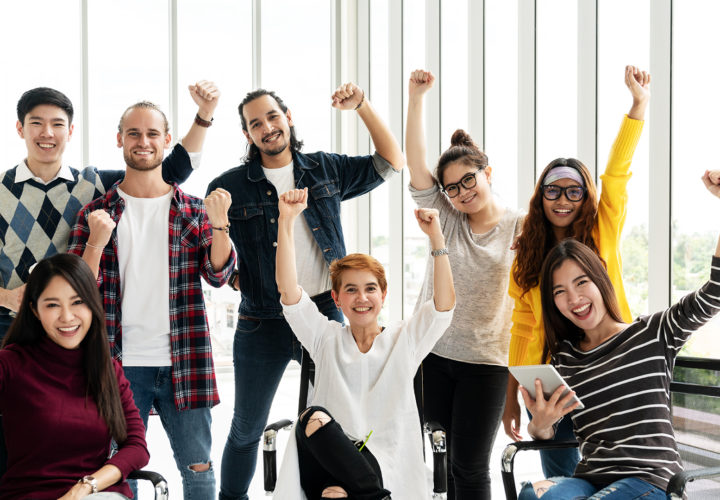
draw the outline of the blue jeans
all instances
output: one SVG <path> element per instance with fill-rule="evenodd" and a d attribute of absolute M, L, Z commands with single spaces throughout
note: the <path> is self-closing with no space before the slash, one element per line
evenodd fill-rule
<path fill-rule="evenodd" d="M 555 477 L 548 479 L 556 484 L 547 489 L 545 493 L 541 495 L 542 500 L 627 500 L 637 499 L 648 500 L 667 500 L 668 496 L 663 490 L 645 481 L 634 477 L 630 477 L 619 480 L 599 490 L 589 482 L 581 478 Z M 535 500 L 539 498 L 535 493 L 531 483 L 525 482 L 518 496 L 518 500 Z"/>
<path fill-rule="evenodd" d="M 211 437 L 211 417 L 210 408 L 201 408 L 178 411 L 174 401 L 174 392 L 170 367 L 124 367 L 125 376 L 129 380 L 135 401 L 146 428 L 151 407 L 155 408 L 168 437 L 173 451 L 175 460 L 182 477 L 184 496 L 184 500 L 207 500 L 215 497 L 215 479 L 212 464 L 207 471 L 197 472 L 189 467 L 193 465 L 210 463 Z M 131 485 L 136 496 L 135 485 Z"/>
<path fill-rule="evenodd" d="M 302 350 L 288 323 L 283 318 L 273 319 L 249 319 L 241 317 L 238 321 L 233 348 L 235 388 L 234 412 L 230 431 L 223 453 L 221 471 L 221 482 L 219 498 L 223 500 L 248 500 L 247 492 L 255 471 L 259 442 L 266 424 L 273 398 L 286 367 L 292 358 L 300 362 Z M 339 322 L 343 321 L 342 313 L 337 309 L 329 293 L 314 299 L 320 311 L 328 317 Z"/>
<path fill-rule="evenodd" d="M 547 478 L 564 477 L 572 477 L 576 467 L 580 459 L 580 455 L 577 448 L 564 448 L 566 449 L 548 450 L 540 450 L 541 463 L 544 476 Z M 576 440 L 573 429 L 572 421 L 569 413 L 561 420 L 557 426 L 553 441 Z M 528 410 L 529 419 L 532 420 L 532 416 Z"/>

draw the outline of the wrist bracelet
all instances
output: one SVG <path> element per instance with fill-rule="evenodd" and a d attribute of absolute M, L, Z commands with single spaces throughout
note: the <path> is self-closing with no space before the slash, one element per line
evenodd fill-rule
<path fill-rule="evenodd" d="M 363 104 L 364 103 L 364 99 L 365 95 L 364 90 L 362 91 L 363 93 L 360 101 L 358 104 L 354 109 L 354 110 L 358 110 Z"/>
<path fill-rule="evenodd" d="M 449 253 L 447 247 L 444 247 L 446 248 L 432 250 L 431 252 L 431 256 L 434 257 L 438 257 L 444 255 L 449 255 Z"/>
<path fill-rule="evenodd" d="M 229 222 L 224 226 L 219 227 L 211 226 L 213 230 L 223 231 L 224 232 L 229 234 L 229 230 L 230 224 Z"/>
<path fill-rule="evenodd" d="M 103 250 L 104 248 L 104 247 L 93 245 L 88 242 L 87 241 L 85 245 L 90 247 L 93 248 Z"/>
<path fill-rule="evenodd" d="M 196 115 L 194 121 L 199 126 L 207 128 L 211 126 L 214 118 L 211 118 L 209 121 L 202 118 L 197 114 Z"/>

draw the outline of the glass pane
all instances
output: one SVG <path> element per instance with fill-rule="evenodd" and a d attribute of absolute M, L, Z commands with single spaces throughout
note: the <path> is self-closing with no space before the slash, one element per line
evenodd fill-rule
<path fill-rule="evenodd" d="M 18 137 L 15 127 L 17 118 L 16 105 L 22 93 L 32 88 L 43 86 L 52 87 L 66 94 L 73 101 L 75 131 L 73 138 L 67 145 L 63 159 L 65 164 L 81 169 L 82 100 L 81 79 L 82 74 L 81 63 L 79 1 L 58 2 L 53 0 L 40 0 L 31 2 L 4 2 L 0 19 L 0 66 L 3 70 L 3 75 L 0 79 L 0 114 L 3 118 L 0 140 L 0 172 L 12 168 L 26 157 L 26 149 L 24 141 Z"/>
<path fill-rule="evenodd" d="M 598 178 L 604 170 L 609 152 L 618 131 L 622 115 L 630 110 L 632 98 L 624 82 L 624 69 L 627 64 L 635 65 L 644 70 L 648 70 L 650 65 L 650 0 L 610 0 L 599 3 L 598 12 L 598 153 L 597 164 Z M 647 113 L 643 134 L 635 153 L 631 169 L 632 177 L 628 186 L 629 199 L 622 243 L 623 279 L 629 303 L 633 316 L 648 313 L 648 259 L 649 177 L 648 140 L 650 132 Z"/>
<path fill-rule="evenodd" d="M 293 0 L 274 0 L 270 2 L 263 2 L 262 18 L 261 67 L 262 86 L 277 93 L 285 102 L 291 111 L 298 136 L 306 144 L 302 151 L 309 152 L 331 149 L 331 97 L 333 90 L 331 72 L 331 5 L 329 0 L 307 0 L 300 2 Z"/>
<path fill-rule="evenodd" d="M 426 237 L 419 228 L 414 217 L 414 210 L 417 206 L 407 191 L 403 199 L 404 207 L 403 211 L 404 293 L 404 317 L 409 317 L 414 310 L 425 275 L 425 265 L 429 250 Z M 403 83 L 404 95 L 404 117 L 407 117 L 407 92 L 408 82 L 411 72 L 416 69 L 425 68 L 425 0 L 405 0 L 403 4 L 404 19 L 403 23 L 404 77 Z M 427 161 L 430 168 L 434 168 L 437 158 L 431 158 Z M 410 176 L 406 174 L 403 189 L 407 189 Z M 436 87 L 430 92 L 438 92 Z"/>
<path fill-rule="evenodd" d="M 536 91 L 537 127 L 536 132 L 537 174 L 556 157 L 577 157 L 577 151 L 577 57 L 577 23 L 578 9 L 576 0 L 558 0 L 551 2 L 537 2 L 537 36 L 536 59 L 537 74 Z"/>
<path fill-rule="evenodd" d="M 381 0 L 370 0 L 370 95 L 375 109 L 385 122 L 389 123 L 389 73 L 388 69 L 389 59 L 389 9 L 387 3 Z M 371 253 L 385 268 L 388 274 L 390 248 L 389 207 L 390 186 L 387 182 L 370 192 L 371 202 L 370 216 L 371 224 Z M 386 323 L 389 317 L 388 308 L 384 307 L 379 318 L 380 323 Z M 389 284 L 387 303 L 391 293 L 401 293 Z"/>
<path fill-rule="evenodd" d="M 209 80 L 215 82 L 221 93 L 220 101 L 215 113 L 213 125 L 208 132 L 203 150 L 202 165 L 183 186 L 184 191 L 204 198 L 208 183 L 222 172 L 238 165 L 246 151 L 246 141 L 241 128 L 237 109 L 244 96 L 252 90 L 252 51 L 247 49 L 252 46 L 252 19 L 251 2 L 238 2 L 231 0 L 188 0 L 178 3 L 178 77 L 179 135 L 185 134 L 191 125 L 198 107 L 190 97 L 187 86 L 200 80 Z M 207 56 L 208 46 L 198 40 L 212 40 L 213 46 L 232 53 L 232 64 L 219 64 L 216 58 Z"/>
<path fill-rule="evenodd" d="M 715 92 L 701 92 L 702 109 L 698 110 L 698 87 L 706 83 L 720 81 L 720 66 L 707 63 L 708 54 L 717 53 L 720 48 L 720 37 L 715 20 L 720 16 L 720 3 L 710 0 L 686 0 L 682 2 L 675 2 L 673 15 L 672 148 L 672 301 L 700 286 L 709 276 L 710 261 L 717 239 L 717 224 L 706 224 L 718 211 L 718 200 L 706 191 L 700 179 L 706 168 L 718 168 L 712 154 L 717 135 L 714 117 L 720 113 L 720 96 Z M 720 344 L 716 341 L 720 333 L 720 318 L 717 318 L 693 335 L 685 348 L 684 354 L 706 357 L 720 358 Z"/>
<path fill-rule="evenodd" d="M 208 131 L 203 149 L 201 165 L 181 187 L 185 192 L 204 198 L 208 183 L 223 172 L 240 164 L 246 150 L 246 142 L 241 128 L 237 107 L 247 92 L 252 91 L 252 52 L 246 49 L 252 46 L 252 15 L 250 2 L 235 2 L 231 0 L 186 0 L 178 4 L 178 98 L 179 134 L 185 134 L 193 121 L 197 108 L 186 87 L 200 80 L 214 81 L 221 93 L 220 101 L 215 111 L 213 125 Z M 236 317 L 240 295 L 229 287 L 213 288 L 203 282 L 206 299 L 207 314 L 213 341 L 213 351 L 216 367 L 232 367 L 232 347 L 236 324 Z M 207 56 L 208 45 L 198 40 L 213 40 L 213 45 L 233 53 L 233 64 L 217 64 L 217 59 Z"/>
<path fill-rule="evenodd" d="M 124 165 L 121 152 L 116 148 L 116 136 L 119 117 L 129 105 L 142 100 L 149 100 L 160 106 L 169 115 L 169 65 L 168 4 L 164 2 L 147 2 L 143 0 L 129 0 L 122 2 L 107 0 L 88 1 L 88 38 L 90 130 L 89 135 L 90 163 L 98 167 L 122 169 Z"/>
<path fill-rule="evenodd" d="M 500 196 L 505 206 L 526 208 L 528 200 L 517 200 L 518 94 L 518 2 L 505 0 L 485 0 L 485 151 L 492 167 L 493 191 Z"/>
<path fill-rule="evenodd" d="M 450 146 L 450 139 L 454 131 L 459 128 L 467 130 L 468 126 L 468 42 L 468 24 L 467 20 L 468 0 L 443 0 L 441 4 L 441 73 L 440 77 L 441 101 L 441 147 L 443 151 Z M 476 138 L 476 143 L 482 143 L 482 138 Z"/>

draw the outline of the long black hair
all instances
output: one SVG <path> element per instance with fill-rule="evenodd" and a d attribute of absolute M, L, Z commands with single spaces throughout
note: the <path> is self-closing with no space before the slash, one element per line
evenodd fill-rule
<path fill-rule="evenodd" d="M 127 436 L 126 423 L 120 397 L 116 375 L 111 359 L 105 324 L 104 309 L 95 278 L 87 265 L 80 257 L 70 254 L 58 254 L 39 262 L 30 274 L 18 313 L 11 325 L 3 342 L 3 347 L 13 344 L 22 345 L 33 345 L 41 341 L 47 334 L 35 313 L 40 296 L 54 277 L 61 277 L 69 284 L 92 312 L 92 321 L 87 333 L 80 346 L 84 351 L 83 361 L 86 380 L 86 395 L 91 397 L 96 403 L 99 414 L 106 424 L 112 437 L 119 443 L 124 442 Z"/>
<path fill-rule="evenodd" d="M 547 256 L 542 266 L 541 272 L 540 287 L 545 339 L 542 359 L 547 360 L 549 355 L 554 355 L 558 352 L 560 343 L 564 340 L 568 340 L 575 345 L 585 338 L 585 332 L 560 313 L 555 304 L 553 293 L 553 273 L 567 260 L 572 260 L 576 263 L 599 290 L 608 314 L 613 320 L 619 323 L 623 322 L 615 291 L 602 261 L 591 248 L 573 238 L 566 238 L 553 248 Z"/>
<path fill-rule="evenodd" d="M 267 95 L 274 99 L 283 113 L 287 113 L 288 109 L 283 100 L 273 92 L 261 88 L 248 93 L 238 107 L 242 128 L 244 132 L 248 133 L 247 123 L 243 113 L 244 106 L 254 100 L 263 96 Z M 290 147 L 292 152 L 300 152 L 303 146 L 303 141 L 298 140 L 296 134 L 294 125 L 290 127 Z M 259 148 L 254 144 L 248 143 L 246 155 L 244 161 L 248 163 L 256 159 L 261 157 Z"/>

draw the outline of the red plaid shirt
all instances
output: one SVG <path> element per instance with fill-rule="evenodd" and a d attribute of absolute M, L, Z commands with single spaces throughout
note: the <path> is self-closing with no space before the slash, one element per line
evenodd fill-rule
<path fill-rule="evenodd" d="M 173 383 L 175 392 L 175 405 L 180 410 L 213 406 L 219 402 L 214 370 L 210 338 L 200 278 L 202 276 L 211 286 L 218 287 L 226 284 L 237 260 L 234 248 L 224 267 L 217 273 L 213 271 L 210 259 L 210 248 L 212 241 L 212 230 L 202 200 L 185 194 L 174 184 L 174 194 L 170 205 L 169 224 L 170 333 Z M 122 357 L 121 306 L 122 301 L 117 253 L 118 245 L 117 230 L 113 230 L 110 244 L 103 249 L 98 277 L 98 286 L 103 297 L 108 336 L 113 357 L 121 361 Z M 107 211 L 117 225 L 124 210 L 125 201 L 117 194 L 117 183 L 103 196 L 87 204 L 79 213 L 71 234 L 68 252 L 82 256 L 89 236 L 87 217 L 93 210 L 102 209 Z"/>

